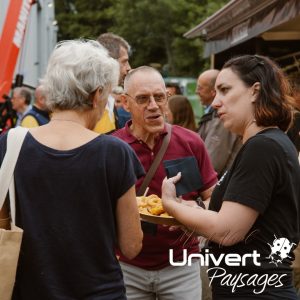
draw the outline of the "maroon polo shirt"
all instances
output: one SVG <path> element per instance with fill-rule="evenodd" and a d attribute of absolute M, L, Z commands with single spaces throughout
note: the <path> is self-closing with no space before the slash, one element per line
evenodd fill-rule
<path fill-rule="evenodd" d="M 174 260 L 181 260 L 183 249 L 187 249 L 188 253 L 199 253 L 198 238 L 189 238 L 180 230 L 170 232 L 169 227 L 157 225 L 157 231 L 155 235 L 151 234 L 144 234 L 143 247 L 139 255 L 134 260 L 127 260 L 124 256 L 120 255 L 120 261 L 139 267 L 150 270 L 156 270 L 161 269 L 169 265 L 169 249 L 173 249 L 173 254 Z M 193 156 L 196 158 L 202 179 L 203 185 L 201 190 L 190 193 L 183 196 L 184 199 L 195 199 L 198 193 L 207 189 L 214 185 L 217 181 L 217 174 L 213 168 L 203 142 L 198 134 L 179 126 L 173 125 L 170 142 L 166 152 L 161 161 Z M 167 133 L 166 126 L 157 138 L 154 149 L 150 149 L 143 141 L 139 140 L 132 135 L 129 129 L 132 121 L 128 121 L 125 127 L 113 133 L 114 136 L 118 137 L 129 144 L 134 150 L 147 173 L 155 157 L 161 146 L 163 138 Z M 161 188 L 162 182 L 166 175 L 162 162 L 161 162 L 149 185 L 148 195 L 155 194 L 161 197 Z M 136 182 L 136 190 L 138 190 L 144 179 L 144 175 Z"/>

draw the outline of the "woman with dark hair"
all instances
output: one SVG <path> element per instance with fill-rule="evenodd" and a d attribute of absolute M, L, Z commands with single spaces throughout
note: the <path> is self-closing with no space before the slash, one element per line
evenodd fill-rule
<path fill-rule="evenodd" d="M 193 131 L 196 131 L 195 117 L 194 114 L 192 107 L 187 97 L 180 95 L 174 95 L 169 98 L 168 102 L 168 106 L 167 119 L 169 123 L 181 126 L 185 128 L 189 129 Z"/>
<path fill-rule="evenodd" d="M 164 181 L 162 197 L 165 210 L 186 226 L 209 240 L 209 247 L 202 251 L 205 263 L 209 263 L 208 274 L 212 285 L 213 299 L 298 299 L 292 284 L 292 275 L 291 264 L 294 259 L 293 251 L 299 241 L 299 227 L 300 169 L 295 148 L 285 133 L 292 121 L 292 109 L 289 84 L 278 66 L 267 57 L 246 55 L 229 60 L 224 66 L 216 80 L 216 96 L 212 104 L 227 129 L 242 136 L 243 145 L 229 171 L 225 173 L 216 186 L 211 197 L 208 210 L 186 206 L 176 198 L 175 183 L 180 180 L 180 174 Z"/>

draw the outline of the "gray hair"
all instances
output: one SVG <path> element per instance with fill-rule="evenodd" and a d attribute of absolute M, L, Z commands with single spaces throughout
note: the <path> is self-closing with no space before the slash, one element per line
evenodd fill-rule
<path fill-rule="evenodd" d="M 46 91 L 44 86 L 42 85 L 40 85 L 36 87 L 35 92 L 35 100 L 40 97 L 42 97 L 46 98 Z"/>
<path fill-rule="evenodd" d="M 31 103 L 32 98 L 32 94 L 31 90 L 25 87 L 17 87 L 13 90 L 18 94 L 19 94 L 19 96 L 25 99 L 25 103 L 26 105 L 30 105 Z"/>
<path fill-rule="evenodd" d="M 124 93 L 124 91 L 122 86 L 116 86 L 112 91 L 112 93 L 119 95 Z"/>
<path fill-rule="evenodd" d="M 46 93 L 46 102 L 48 109 L 52 111 L 56 109 L 63 110 L 84 110 L 92 108 L 91 94 L 99 88 L 102 89 L 101 93 L 102 97 L 107 97 L 113 87 L 118 84 L 119 70 L 119 63 L 109 56 L 106 49 L 97 42 L 90 40 L 71 40 L 61 42 L 57 44 L 50 58 L 47 68 L 45 76 L 42 82 L 43 87 Z"/>
<path fill-rule="evenodd" d="M 119 59 L 120 55 L 120 49 L 121 47 L 125 48 L 128 54 L 130 54 L 131 48 L 130 50 L 130 46 L 127 41 L 123 38 L 115 34 L 111 33 L 102 33 L 97 39 L 98 42 L 106 48 L 109 52 L 110 56 L 116 59 Z"/>

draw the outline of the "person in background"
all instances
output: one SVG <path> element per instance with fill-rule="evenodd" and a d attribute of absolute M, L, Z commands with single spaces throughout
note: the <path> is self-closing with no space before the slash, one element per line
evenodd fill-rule
<path fill-rule="evenodd" d="M 196 132 L 196 126 L 194 113 L 191 105 L 187 97 L 186 97 L 182 95 L 174 95 L 169 98 L 168 103 L 167 120 L 170 124 L 178 125 Z"/>
<path fill-rule="evenodd" d="M 168 93 L 170 96 L 177 95 L 182 95 L 182 92 L 179 85 L 177 83 L 169 82 L 167 83 L 166 84 L 166 88 L 168 92 Z"/>
<path fill-rule="evenodd" d="M 119 36 L 115 34 L 111 33 L 105 33 L 100 35 L 97 39 L 98 42 L 108 50 L 110 56 L 118 61 L 119 65 L 119 80 L 118 85 L 123 87 L 123 82 L 126 75 L 131 68 L 129 62 L 130 46 L 126 40 Z M 95 132 L 109 134 L 118 129 L 118 116 L 114 105 L 115 100 L 112 95 L 110 95 L 103 115 L 101 119 L 97 123 L 94 129 Z"/>
<path fill-rule="evenodd" d="M 28 88 L 24 87 L 18 87 L 14 89 L 13 94 L 11 101 L 12 103 L 12 107 L 16 112 L 17 114 L 16 127 L 21 125 L 21 122 L 26 113 L 32 108 L 31 103 L 32 98 L 32 94 L 30 90 Z"/>
<path fill-rule="evenodd" d="M 201 103 L 205 108 L 204 115 L 200 118 L 198 133 L 204 142 L 214 167 L 218 174 L 219 179 L 228 170 L 241 146 L 241 141 L 239 136 L 234 133 L 232 133 L 224 127 L 214 108 L 211 105 L 216 94 L 214 85 L 219 72 L 218 70 L 211 69 L 200 74 L 198 78 L 196 92 L 199 96 Z"/>
<path fill-rule="evenodd" d="M 112 97 L 113 96 L 115 100 L 115 106 L 117 111 L 118 119 L 118 128 L 123 128 L 125 125 L 127 121 L 131 119 L 131 114 L 124 109 L 123 106 L 121 98 L 122 97 L 123 89 L 121 86 L 119 86 L 113 89 Z"/>
<path fill-rule="evenodd" d="M 14 174 L 16 190 L 16 224 L 24 230 L 13 297 L 14 300 L 29 299 L 35 300 L 48 299 L 126 299 L 122 272 L 114 248 L 118 247 L 123 255 L 129 259 L 134 258 L 140 251 L 143 237 L 136 200 L 135 185 L 137 177 L 143 175 L 144 171 L 132 149 L 125 143 L 114 137 L 96 133 L 92 130 L 105 108 L 108 96 L 118 81 L 119 71 L 117 62 L 109 56 L 106 50 L 96 41 L 76 40 L 60 42 L 55 48 L 50 58 L 42 84 L 46 94 L 47 106 L 52 113 L 51 121 L 46 125 L 30 129 L 25 138 L 16 166 Z M 5 156 L 7 135 L 1 135 L 0 140 L 0 164 Z"/>
<path fill-rule="evenodd" d="M 128 300 L 155 299 L 165 300 L 174 299 L 188 300 L 201 298 L 201 286 L 199 260 L 195 258 L 191 266 L 176 267 L 171 265 L 169 261 L 169 250 L 174 249 L 174 260 L 181 261 L 183 254 L 183 249 L 187 249 L 188 255 L 192 253 L 199 253 L 198 239 L 192 237 L 190 241 L 179 228 L 171 232 L 168 226 L 159 225 L 143 222 L 143 229 L 144 235 L 142 252 L 134 259 L 130 260 L 121 255 L 120 261 L 124 276 Z M 147 66 L 143 66 L 129 72 L 125 79 L 124 86 L 124 93 L 122 97 L 124 107 L 131 113 L 132 119 L 126 123 L 126 126 L 112 134 L 128 143 L 137 154 L 147 173 L 153 161 L 160 149 L 169 127 L 165 122 L 164 116 L 166 112 L 168 97 L 164 81 L 161 75 L 156 69 Z M 201 175 L 203 184 L 199 189 L 183 195 L 184 199 L 198 198 L 200 195 L 204 201 L 208 199 L 217 180 L 216 174 L 213 169 L 203 142 L 197 133 L 176 125 L 170 125 L 172 129 L 170 141 L 161 162 L 148 186 L 149 188 L 148 195 L 155 194 L 160 197 L 161 193 L 161 185 L 166 174 L 162 161 L 189 157 L 194 156 Z M 138 191 L 145 177 L 143 177 L 135 184 Z"/>
<path fill-rule="evenodd" d="M 23 127 L 32 128 L 30 127 L 35 127 L 47 124 L 49 121 L 49 114 L 48 110 L 46 106 L 46 102 L 45 93 L 42 85 L 41 85 L 36 88 L 35 93 L 35 99 L 34 104 L 30 110 L 23 117 L 20 125 Z"/>
<path fill-rule="evenodd" d="M 211 196 L 209 210 L 197 209 L 187 206 L 175 196 L 175 185 L 180 179 L 180 174 L 164 181 L 162 189 L 162 199 L 164 208 L 182 224 L 194 230 L 210 240 L 207 251 L 215 258 L 210 261 L 208 272 L 212 286 L 213 299 L 223 300 L 236 299 L 258 299 L 262 300 L 277 299 L 295 300 L 297 297 L 292 282 L 292 270 L 291 265 L 294 259 L 293 251 L 299 241 L 300 209 L 299 203 L 300 195 L 300 168 L 296 149 L 285 133 L 292 121 L 293 116 L 289 85 L 280 68 L 267 57 L 255 55 L 245 55 L 228 60 L 216 79 L 216 95 L 212 105 L 223 123 L 225 128 L 242 137 L 243 146 L 237 155 L 230 170 L 220 179 Z M 226 264 L 226 255 L 233 257 L 249 257 L 243 262 Z M 230 284 L 228 278 L 235 278 L 235 282 Z"/>
<path fill-rule="evenodd" d="M 115 104 L 116 109 L 118 109 L 124 106 L 122 104 L 121 96 L 123 92 L 123 88 L 122 86 L 118 86 L 116 87 L 112 90 L 112 94 L 111 94 L 115 100 L 114 104 Z"/>

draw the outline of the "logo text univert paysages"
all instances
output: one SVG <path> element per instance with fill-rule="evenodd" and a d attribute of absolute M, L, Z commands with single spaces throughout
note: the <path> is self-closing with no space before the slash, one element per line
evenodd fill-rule
<path fill-rule="evenodd" d="M 231 286 L 233 294 L 238 288 L 246 286 L 253 287 L 253 293 L 258 294 L 262 293 L 265 290 L 266 286 L 271 286 L 278 287 L 283 286 L 281 279 L 288 274 L 278 274 L 274 273 L 270 274 L 246 274 L 248 273 L 231 274 L 227 273 L 225 269 L 219 266 L 223 260 L 226 266 L 233 267 L 247 266 L 250 261 L 252 266 L 262 266 L 258 259 L 260 255 L 255 249 L 252 253 L 248 253 L 241 255 L 234 253 L 225 254 L 223 253 L 216 257 L 211 253 L 209 253 L 209 249 L 205 249 L 204 254 L 200 253 L 193 253 L 187 256 L 187 249 L 183 249 L 183 256 L 182 261 L 174 261 L 173 249 L 169 249 L 169 261 L 172 266 L 191 266 L 193 263 L 193 259 L 200 259 L 200 266 L 206 266 L 213 265 L 215 266 L 207 269 L 207 273 L 210 280 L 210 286 L 215 278 L 219 278 L 221 286 Z"/>

